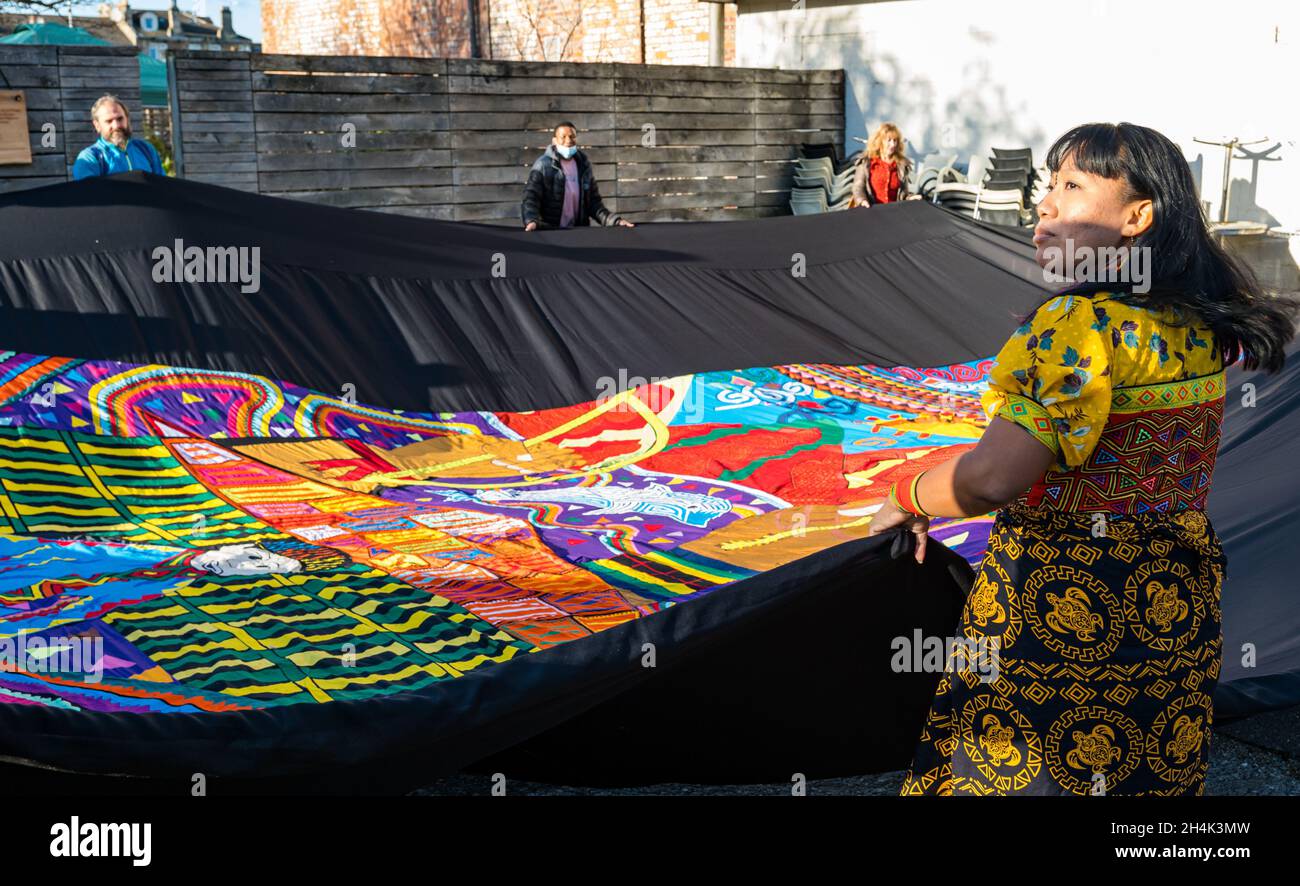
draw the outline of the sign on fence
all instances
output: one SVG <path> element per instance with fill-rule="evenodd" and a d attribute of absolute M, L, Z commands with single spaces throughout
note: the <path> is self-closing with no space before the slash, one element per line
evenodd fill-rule
<path fill-rule="evenodd" d="M 0 90 L 0 164 L 32 164 L 32 156 L 28 135 L 27 110 L 24 92 L 17 90 Z"/>

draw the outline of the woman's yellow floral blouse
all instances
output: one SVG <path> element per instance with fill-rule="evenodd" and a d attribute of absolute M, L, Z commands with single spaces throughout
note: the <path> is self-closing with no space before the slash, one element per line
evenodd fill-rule
<path fill-rule="evenodd" d="M 996 415 L 1021 425 L 1057 454 L 1058 465 L 1075 468 L 1087 459 L 1098 441 L 1109 416 L 1113 389 L 1175 381 L 1215 373 L 1223 368 L 1221 353 L 1212 331 L 1203 325 L 1173 326 L 1165 313 L 1114 300 L 1108 292 L 1089 295 L 1055 296 L 1039 306 L 1013 334 L 997 355 L 982 404 L 991 421 Z"/>

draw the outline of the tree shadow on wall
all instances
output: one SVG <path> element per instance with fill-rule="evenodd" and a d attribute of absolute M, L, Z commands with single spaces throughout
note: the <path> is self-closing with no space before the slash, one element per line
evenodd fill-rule
<path fill-rule="evenodd" d="M 807 18 L 794 27 L 798 41 L 808 46 L 816 36 L 817 58 L 805 58 L 805 66 L 846 68 L 845 97 L 846 153 L 862 147 L 851 139 L 857 134 L 865 138 L 883 121 L 898 122 L 912 154 L 918 159 L 933 152 L 957 155 L 959 165 L 964 166 L 971 154 L 985 152 L 990 146 L 1015 147 L 1040 144 L 1045 138 L 1043 129 L 1033 119 L 1027 105 L 1010 100 L 1005 87 L 994 80 L 989 62 L 974 58 L 963 67 L 963 86 L 957 94 L 941 98 L 934 83 L 924 70 L 905 65 L 898 56 L 872 45 L 851 9 L 829 11 L 829 20 L 819 17 L 815 26 Z M 1000 51 L 995 35 L 969 28 L 970 40 L 985 46 L 990 57 Z M 936 54 L 946 51 L 943 46 L 934 46 Z"/>

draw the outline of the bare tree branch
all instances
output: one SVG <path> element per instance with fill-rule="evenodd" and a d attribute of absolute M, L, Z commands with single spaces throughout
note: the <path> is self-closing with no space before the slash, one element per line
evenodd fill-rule
<path fill-rule="evenodd" d="M 567 34 L 566 34 L 557 60 L 561 61 L 565 59 L 569 47 L 574 35 L 578 30 L 583 20 L 583 14 L 586 5 L 584 0 L 579 0 L 577 7 L 577 12 Z"/>
<path fill-rule="evenodd" d="M 549 27 L 543 26 L 539 0 L 517 0 L 515 18 L 522 18 L 526 26 L 516 29 L 509 19 L 507 23 L 518 59 L 527 59 L 533 54 L 532 47 L 536 45 L 536 55 L 543 61 L 562 61 L 569 57 L 571 61 L 570 50 L 574 38 L 583 23 L 583 14 L 587 5 L 586 0 L 578 0 L 567 22 Z M 551 47 L 558 39 L 560 43 L 559 52 L 552 55 Z"/>
<path fill-rule="evenodd" d="M 72 4 L 66 0 L 0 0 L 0 12 L 29 12 L 34 14 L 67 16 Z"/>

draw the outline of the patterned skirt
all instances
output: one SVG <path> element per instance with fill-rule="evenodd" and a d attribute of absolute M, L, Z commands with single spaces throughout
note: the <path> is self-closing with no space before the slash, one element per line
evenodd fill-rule
<path fill-rule="evenodd" d="M 900 794 L 1033 795 L 1199 795 L 1203 793 L 1212 722 L 1212 697 L 1221 664 L 1220 592 L 1227 564 L 1212 526 L 1203 511 L 1106 517 L 1036 508 L 1017 501 L 998 513 L 949 658 Z"/>

